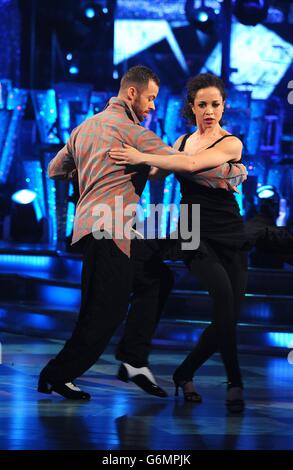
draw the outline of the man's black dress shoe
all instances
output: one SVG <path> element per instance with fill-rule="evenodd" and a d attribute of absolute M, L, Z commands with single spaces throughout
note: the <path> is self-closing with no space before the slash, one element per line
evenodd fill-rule
<path fill-rule="evenodd" d="M 159 397 L 166 397 L 168 396 L 166 392 L 156 384 L 150 380 L 147 376 L 142 373 L 138 373 L 137 375 L 129 376 L 126 366 L 122 363 L 119 368 L 117 378 L 124 382 L 133 382 L 139 387 L 147 393 Z"/>
<path fill-rule="evenodd" d="M 38 392 L 49 394 L 53 392 L 57 393 L 67 399 L 72 400 L 90 400 L 91 396 L 87 393 L 81 390 L 72 383 L 71 382 L 67 383 L 61 383 L 51 382 L 43 371 L 40 375 L 38 385 Z"/>

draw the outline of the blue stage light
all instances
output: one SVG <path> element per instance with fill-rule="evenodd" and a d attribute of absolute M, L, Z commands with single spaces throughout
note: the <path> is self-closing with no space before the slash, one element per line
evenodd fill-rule
<path fill-rule="evenodd" d="M 142 214 L 144 219 L 150 216 L 150 206 L 151 200 L 150 187 L 150 183 L 148 180 L 147 182 L 143 192 L 140 200 L 140 204 L 142 209 L 142 211 L 139 211 L 138 216 L 139 223 L 140 222 L 142 222 Z"/>
<path fill-rule="evenodd" d="M 204 22 L 208 21 L 209 17 L 208 13 L 204 11 L 200 11 L 197 16 L 198 21 L 203 22 Z"/>
<path fill-rule="evenodd" d="M 75 206 L 73 202 L 69 202 L 68 205 L 67 213 L 66 232 L 66 237 L 70 237 L 72 233 L 73 226 L 74 220 L 75 210 Z"/>
<path fill-rule="evenodd" d="M 0 108 L 6 107 L 6 109 L 0 112 L 0 183 L 4 184 L 9 174 L 15 151 L 15 146 L 18 140 L 20 122 L 24 113 L 28 95 L 28 91 L 14 88 L 9 90 L 4 101 L 3 83 L 1 79 L 1 84 L 2 98 L 0 95 Z"/>
<path fill-rule="evenodd" d="M 163 199 L 163 208 L 161 220 L 160 233 L 160 237 L 166 237 L 169 231 L 170 223 L 174 217 L 178 219 L 178 208 L 172 203 L 173 197 L 173 190 L 176 183 L 175 175 L 170 173 L 165 179 Z"/>
<path fill-rule="evenodd" d="M 16 273 L 16 270 L 21 271 L 27 270 L 32 271 L 43 271 L 51 266 L 52 262 L 52 258 L 49 256 L 32 255 L 6 254 L 0 254 L 0 263 L 2 267 L 9 272 L 10 270 Z"/>
<path fill-rule="evenodd" d="M 14 203 L 15 202 L 19 204 L 28 204 L 32 203 L 35 199 L 37 195 L 36 192 L 30 190 L 24 189 L 23 189 L 16 192 L 12 195 L 12 199 Z"/>
<path fill-rule="evenodd" d="M 259 194 L 259 196 L 261 199 L 266 199 L 272 197 L 274 193 L 272 193 L 274 192 L 268 189 L 264 190 Z"/>
<path fill-rule="evenodd" d="M 275 188 L 271 185 L 263 185 L 265 186 L 260 186 L 257 190 L 257 194 L 260 199 L 268 199 L 274 197 L 275 193 L 276 193 Z"/>
<path fill-rule="evenodd" d="M 85 16 L 90 19 L 94 18 L 96 15 L 95 9 L 91 7 L 87 7 L 85 10 Z"/>
<path fill-rule="evenodd" d="M 49 305 L 53 308 L 56 307 L 60 308 L 61 307 L 68 310 L 74 309 L 78 310 L 80 302 L 80 288 L 73 288 L 65 287 L 50 285 L 44 285 L 40 286 L 39 293 L 41 300 Z"/>
<path fill-rule="evenodd" d="M 26 321 L 28 326 L 32 328 L 36 328 L 41 330 L 44 331 L 52 331 L 56 325 L 56 320 L 53 318 L 45 314 L 39 314 L 35 312 L 31 313 L 26 313 Z"/>
<path fill-rule="evenodd" d="M 257 208 L 258 212 L 270 218 L 272 224 L 276 224 L 277 219 L 279 215 L 280 197 L 274 185 L 266 184 L 268 185 L 263 185 L 258 187 L 256 191 L 257 197 Z"/>
<path fill-rule="evenodd" d="M 14 193 L 11 198 L 12 202 L 11 206 L 11 210 L 8 221 L 6 237 L 9 242 L 9 240 L 21 243 L 38 243 L 41 239 L 43 234 L 42 211 L 39 204 L 38 193 L 35 191 L 27 189 L 23 189 Z"/>
<path fill-rule="evenodd" d="M 69 73 L 73 75 L 77 75 L 79 72 L 79 68 L 76 66 L 71 66 L 69 69 Z"/>
<path fill-rule="evenodd" d="M 292 348 L 293 346 L 293 333 L 283 332 L 269 332 L 268 335 L 268 341 L 271 346 L 275 347 L 288 348 Z"/>
<path fill-rule="evenodd" d="M 186 18 L 191 25 L 200 31 L 206 34 L 212 34 L 215 30 L 215 24 L 216 14 L 214 9 L 210 7 L 207 7 L 204 0 L 201 1 L 201 5 L 199 6 L 192 0 L 186 0 L 185 6 L 185 10 Z"/>
<path fill-rule="evenodd" d="M 58 117 L 56 102 L 56 97 L 55 90 L 51 89 L 46 90 L 31 90 L 31 94 L 35 113 L 36 117 L 36 121 L 40 135 L 41 143 L 51 143 L 56 144 L 61 142 L 58 136 L 57 137 L 57 132 L 53 131 Z"/>
<path fill-rule="evenodd" d="M 31 161 L 27 160 L 23 163 L 24 169 L 24 173 L 26 177 L 26 181 L 28 184 L 27 189 L 36 193 L 36 197 L 33 202 L 36 216 L 38 221 L 45 217 L 46 211 L 45 207 L 46 207 L 44 190 L 43 183 L 43 173 L 40 161 L 33 160 Z"/>

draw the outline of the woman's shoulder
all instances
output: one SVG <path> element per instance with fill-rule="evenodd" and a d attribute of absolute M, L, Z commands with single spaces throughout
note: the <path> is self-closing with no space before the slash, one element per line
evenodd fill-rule
<path fill-rule="evenodd" d="M 214 142 L 210 147 L 211 148 L 215 146 L 224 149 L 222 148 L 227 148 L 232 147 L 236 149 L 242 149 L 243 145 L 241 139 L 235 135 L 227 132 L 224 132 L 221 137 Z"/>
<path fill-rule="evenodd" d="M 236 136 L 232 134 L 228 133 L 216 142 L 214 143 L 213 147 L 215 147 L 227 154 L 231 157 L 228 161 L 232 161 L 236 162 L 241 160 L 241 156 L 243 147 L 242 141 Z"/>
<path fill-rule="evenodd" d="M 242 143 L 241 139 L 237 136 L 234 134 L 230 133 L 227 131 L 223 130 L 223 132 L 221 138 L 221 139 L 225 140 L 227 136 L 228 138 L 229 136 L 229 141 L 231 138 L 231 141 L 238 142 Z"/>

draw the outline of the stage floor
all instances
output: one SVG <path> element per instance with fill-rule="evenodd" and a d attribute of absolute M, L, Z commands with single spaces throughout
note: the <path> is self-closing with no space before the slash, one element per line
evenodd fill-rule
<path fill-rule="evenodd" d="M 174 368 L 184 358 L 184 351 L 162 349 L 154 351 L 151 358 L 152 369 L 161 385 L 169 392 L 169 398 L 158 398 L 147 395 L 134 385 L 120 382 L 115 378 L 118 365 L 113 356 L 113 347 L 109 347 L 100 360 L 88 373 L 76 382 L 92 394 L 91 402 L 81 403 L 67 401 L 58 396 L 38 394 L 36 388 L 38 373 L 47 360 L 60 349 L 61 341 L 7 334 L 2 334 L 2 364 L 0 368 L 0 417 L 1 423 L 0 450 L 58 449 L 109 450 L 134 449 L 157 450 L 261 449 L 266 450 L 293 449 L 293 365 L 288 362 L 287 356 L 277 357 L 254 355 L 240 355 L 245 380 L 246 410 L 242 416 L 229 415 L 225 408 L 225 376 L 219 355 L 215 355 L 200 371 L 197 378 L 198 391 L 203 395 L 203 404 L 184 403 L 182 397 L 175 398 L 171 379 Z"/>

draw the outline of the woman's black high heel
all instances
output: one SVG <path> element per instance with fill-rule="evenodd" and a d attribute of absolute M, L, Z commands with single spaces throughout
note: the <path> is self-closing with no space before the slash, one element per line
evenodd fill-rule
<path fill-rule="evenodd" d="M 174 379 L 175 389 L 175 396 L 179 396 L 179 388 L 181 388 L 183 392 L 184 400 L 184 401 L 189 402 L 196 403 L 200 403 L 202 402 L 202 398 L 201 395 L 194 391 L 190 392 L 186 391 L 184 388 L 185 385 L 191 381 L 186 381 L 176 382 Z"/>
<path fill-rule="evenodd" d="M 245 407 L 245 403 L 243 397 L 243 392 L 242 387 L 238 386 L 231 386 L 229 387 L 228 387 L 226 403 L 227 408 L 230 413 L 241 413 L 243 412 Z"/>

